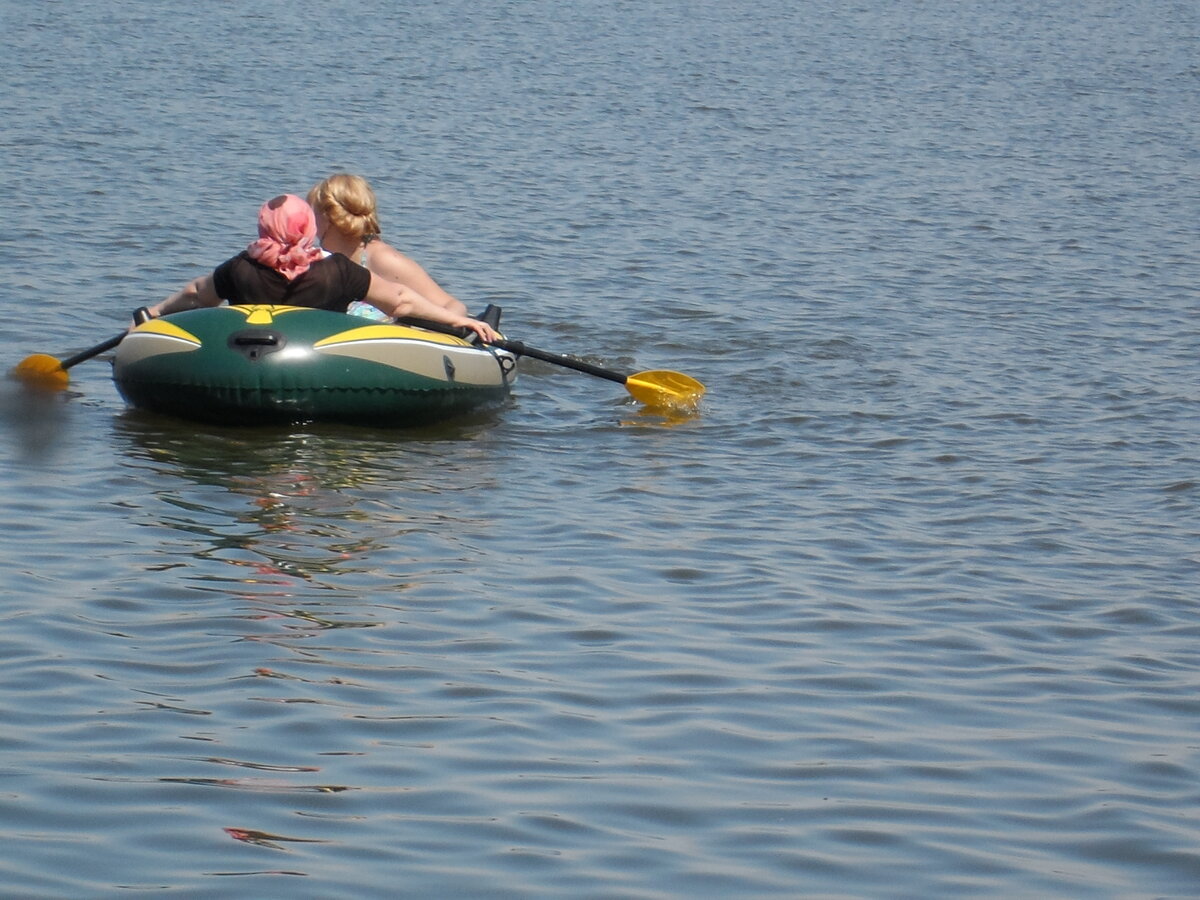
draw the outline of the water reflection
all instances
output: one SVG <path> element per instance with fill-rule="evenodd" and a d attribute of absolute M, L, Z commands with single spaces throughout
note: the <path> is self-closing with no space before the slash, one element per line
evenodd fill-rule
<path fill-rule="evenodd" d="M 24 461 L 43 463 L 52 460 L 63 445 L 65 437 L 72 423 L 66 412 L 68 402 L 78 394 L 60 389 L 50 389 L 9 378 L 0 382 L 0 422 L 3 426 L 3 434 L 10 435 L 16 446 L 17 456 Z"/>
<path fill-rule="evenodd" d="M 240 615 L 245 627 L 240 639 L 289 645 L 340 629 L 374 628 L 383 622 L 370 598 L 386 595 L 391 606 L 416 585 L 435 580 L 440 572 L 462 567 L 472 554 L 460 547 L 465 535 L 490 532 L 497 524 L 474 504 L 447 495 L 477 487 L 483 451 L 476 445 L 491 423 L 484 419 L 404 435 L 343 427 L 288 429 L 195 429 L 189 424 L 130 412 L 114 419 L 114 444 L 137 474 L 145 496 L 129 502 L 150 528 L 174 530 L 178 540 L 162 541 L 150 551 L 157 558 L 152 569 L 184 568 L 187 590 L 231 597 L 248 607 Z"/>
<path fill-rule="evenodd" d="M 494 416 L 481 416 L 426 428 L 391 431 L 314 423 L 308 425 L 254 428 L 203 426 L 128 409 L 114 420 L 114 432 L 119 445 L 131 458 L 161 464 L 201 485 L 225 485 L 232 479 L 280 478 L 290 470 L 311 470 L 328 489 L 371 483 L 403 462 L 406 455 L 420 455 L 429 444 L 470 444 L 495 423 Z M 452 463 L 453 455 L 444 453 L 442 458 Z"/>
<path fill-rule="evenodd" d="M 627 427 L 670 428 L 676 427 L 694 422 L 700 418 L 700 409 L 698 404 L 679 406 L 658 406 L 652 407 L 644 406 L 639 408 L 629 417 L 622 419 L 620 424 Z"/>
<path fill-rule="evenodd" d="M 314 425 L 295 429 L 206 428 L 198 431 L 189 423 L 147 417 L 132 411 L 114 420 L 116 447 L 136 466 L 158 475 L 156 494 L 178 509 L 195 513 L 200 520 L 207 512 L 232 516 L 227 521 L 257 526 L 260 535 L 306 532 L 331 537 L 337 522 L 370 522 L 375 514 L 364 508 L 363 500 L 401 488 L 406 496 L 436 494 L 453 487 L 472 454 L 467 452 L 488 421 L 466 422 L 398 434 L 333 426 Z M 240 508 L 229 508 L 224 502 L 230 495 L 247 499 Z M 221 489 L 217 494 L 195 491 L 196 486 Z M 199 497 L 211 497 L 211 505 L 201 505 Z"/>
<path fill-rule="evenodd" d="M 326 843 L 324 841 L 317 839 L 284 836 L 257 830 L 228 827 L 223 829 L 228 835 L 236 840 L 272 849 L 285 849 L 280 845 L 284 843 Z"/>

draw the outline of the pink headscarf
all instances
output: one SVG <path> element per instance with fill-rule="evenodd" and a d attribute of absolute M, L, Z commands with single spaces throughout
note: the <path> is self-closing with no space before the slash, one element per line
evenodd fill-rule
<path fill-rule="evenodd" d="M 313 262 L 321 258 L 322 253 L 313 246 L 316 235 L 315 216 L 309 204 L 297 196 L 286 194 L 273 198 L 260 208 L 258 219 L 259 239 L 247 247 L 249 256 L 276 270 L 290 280 L 305 272 Z"/>

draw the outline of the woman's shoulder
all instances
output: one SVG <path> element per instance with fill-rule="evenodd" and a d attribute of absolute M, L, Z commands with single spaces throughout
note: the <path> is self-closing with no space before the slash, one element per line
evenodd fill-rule
<path fill-rule="evenodd" d="M 313 263 L 311 267 L 325 269 L 344 269 L 348 266 L 355 266 L 356 262 L 339 252 L 331 252 L 324 255 Z"/>
<path fill-rule="evenodd" d="M 251 257 L 248 251 L 244 250 L 218 264 L 214 271 L 228 271 L 234 268 L 248 264 L 256 267 L 265 268 L 263 264 Z"/>
<path fill-rule="evenodd" d="M 381 238 L 376 237 L 367 241 L 364 246 L 365 250 L 371 258 L 379 257 L 384 258 L 408 258 L 398 249 Z"/>
<path fill-rule="evenodd" d="M 419 267 L 415 261 L 396 248 L 381 239 L 374 239 L 365 246 L 368 267 L 374 271 L 389 270 L 402 272 L 409 271 Z"/>
<path fill-rule="evenodd" d="M 338 252 L 334 252 L 315 262 L 312 267 L 327 272 L 334 277 L 352 280 L 357 284 L 361 281 L 369 281 L 371 276 L 370 271 L 353 260 Z"/>

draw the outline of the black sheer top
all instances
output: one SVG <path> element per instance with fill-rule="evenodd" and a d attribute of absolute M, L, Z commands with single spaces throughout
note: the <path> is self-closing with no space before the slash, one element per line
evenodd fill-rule
<path fill-rule="evenodd" d="M 332 254 L 313 263 L 307 271 L 290 281 L 277 271 L 253 259 L 244 252 L 220 265 L 213 273 L 214 285 L 218 296 L 234 305 L 263 304 L 311 307 L 345 312 L 349 303 L 365 297 L 371 280 L 369 271 L 340 254 Z"/>

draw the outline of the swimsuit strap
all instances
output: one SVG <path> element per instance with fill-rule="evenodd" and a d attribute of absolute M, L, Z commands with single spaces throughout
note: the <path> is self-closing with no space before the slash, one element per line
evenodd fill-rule
<path fill-rule="evenodd" d="M 363 241 L 364 241 L 360 258 L 360 265 L 367 269 L 367 247 L 370 243 L 379 238 L 379 235 L 373 234 L 364 235 Z"/>

